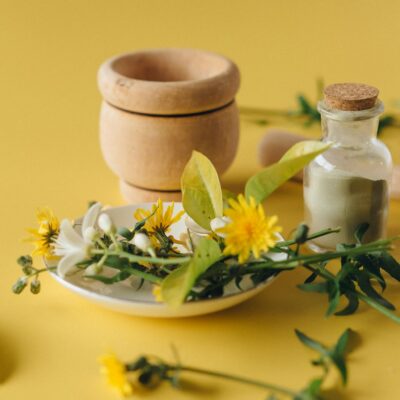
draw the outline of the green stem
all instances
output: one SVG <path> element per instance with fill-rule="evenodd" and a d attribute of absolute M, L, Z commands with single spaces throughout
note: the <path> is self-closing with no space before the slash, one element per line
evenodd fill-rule
<path fill-rule="evenodd" d="M 220 378 L 241 383 L 277 392 L 290 396 L 294 397 L 297 393 L 289 389 L 280 386 L 267 383 L 257 380 L 246 378 L 239 376 L 198 368 L 187 366 L 180 365 L 178 366 L 170 366 L 171 370 L 178 371 L 176 372 L 183 371 Z"/>
<path fill-rule="evenodd" d="M 48 271 L 56 271 L 57 269 L 57 267 L 53 266 L 55 267 L 48 267 L 40 269 L 38 269 L 36 270 L 36 274 L 37 274 Z"/>
<path fill-rule="evenodd" d="M 378 311 L 391 319 L 396 322 L 400 324 L 400 317 L 398 316 L 394 313 L 369 297 L 362 293 L 357 291 L 356 293 L 359 299 L 363 301 L 370 306 L 374 308 Z"/>
<path fill-rule="evenodd" d="M 34 272 L 25 277 L 29 278 L 27 279 L 37 277 L 40 273 L 52 271 L 56 271 L 57 269 L 57 267 L 45 267 L 47 268 L 38 269 L 34 269 Z"/>
<path fill-rule="evenodd" d="M 189 262 L 191 258 L 189 257 L 174 257 L 166 258 L 154 257 L 150 257 L 134 255 L 124 251 L 116 250 L 110 250 L 112 251 L 107 251 L 107 255 L 112 255 L 127 259 L 132 262 L 140 262 L 156 264 L 161 265 L 168 265 L 183 264 Z M 100 249 L 94 249 L 90 252 L 93 254 L 105 254 L 105 251 Z"/>
<path fill-rule="evenodd" d="M 114 245 L 116 250 L 119 251 L 120 251 L 122 247 L 120 243 L 117 240 L 114 233 L 112 232 L 111 231 L 109 235 Z"/>
<path fill-rule="evenodd" d="M 134 268 L 129 267 L 124 269 L 124 271 L 126 271 L 136 276 L 152 283 L 159 284 L 163 281 L 163 278 L 157 276 L 143 271 L 137 270 Z"/>
<path fill-rule="evenodd" d="M 245 274 L 260 271 L 258 270 L 275 268 L 277 269 L 288 268 L 293 269 L 303 264 L 311 264 L 335 259 L 347 256 L 353 256 L 373 251 L 381 251 L 388 250 L 392 240 L 383 240 L 345 250 L 329 252 L 320 254 L 304 255 L 290 258 L 278 262 L 273 260 L 260 262 L 259 264 L 253 264 L 251 267 L 247 268 L 243 271 Z"/>

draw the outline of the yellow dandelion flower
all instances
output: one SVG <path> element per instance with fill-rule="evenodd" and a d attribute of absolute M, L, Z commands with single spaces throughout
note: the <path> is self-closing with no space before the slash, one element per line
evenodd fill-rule
<path fill-rule="evenodd" d="M 106 354 L 101 356 L 98 360 L 101 365 L 101 373 L 105 375 L 107 382 L 110 386 L 114 388 L 124 397 L 132 395 L 133 391 L 132 385 L 129 381 L 127 376 L 127 372 L 124 364 L 113 354 Z"/>
<path fill-rule="evenodd" d="M 152 293 L 154 297 L 157 302 L 162 302 L 164 301 L 162 295 L 161 286 L 159 285 L 154 285 L 152 291 Z"/>
<path fill-rule="evenodd" d="M 144 227 L 146 229 L 150 236 L 155 235 L 158 233 L 168 233 L 171 227 L 174 223 L 178 222 L 184 213 L 183 209 L 174 216 L 173 217 L 174 209 L 174 203 L 168 206 L 164 213 L 164 205 L 161 199 L 159 199 L 156 204 L 153 204 L 151 210 L 137 209 L 134 214 L 134 217 L 139 221 L 147 218 Z M 177 241 L 171 237 L 175 242 L 179 242 Z"/>
<path fill-rule="evenodd" d="M 46 208 L 42 208 L 37 210 L 36 217 L 39 225 L 37 229 L 28 229 L 28 231 L 32 236 L 26 240 L 33 243 L 35 247 L 31 255 L 38 255 L 43 256 L 49 259 L 54 257 L 52 250 L 52 243 L 54 239 L 59 235 L 60 225 L 58 220 L 50 209 Z"/>
<path fill-rule="evenodd" d="M 224 254 L 229 255 L 238 255 L 239 263 L 244 263 L 250 257 L 251 253 L 257 258 L 261 255 L 259 254 L 274 246 L 277 240 L 276 233 L 281 232 L 281 227 L 275 225 L 278 219 L 277 216 L 267 217 L 261 204 L 257 204 L 254 198 L 251 197 L 248 202 L 243 195 L 239 195 L 237 200 L 229 199 L 230 208 L 224 211 L 230 222 L 216 231 L 225 234 L 225 245 Z"/>

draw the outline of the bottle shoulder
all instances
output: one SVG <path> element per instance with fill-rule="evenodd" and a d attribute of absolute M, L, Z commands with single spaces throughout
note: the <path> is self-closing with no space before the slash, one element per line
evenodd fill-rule
<path fill-rule="evenodd" d="M 327 171 L 342 171 L 344 175 L 359 176 L 371 179 L 390 179 L 392 168 L 392 158 L 390 152 L 385 144 L 381 141 L 377 139 L 373 139 L 366 144 L 359 146 L 343 146 L 339 144 L 333 144 L 331 148 L 317 157 L 309 164 L 309 168 L 316 168 Z"/>

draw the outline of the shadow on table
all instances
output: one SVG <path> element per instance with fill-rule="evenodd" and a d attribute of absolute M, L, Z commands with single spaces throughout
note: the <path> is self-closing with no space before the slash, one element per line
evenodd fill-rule
<path fill-rule="evenodd" d="M 181 378 L 180 381 L 180 388 L 182 391 L 204 395 L 213 395 L 217 394 L 219 390 L 217 386 L 213 385 L 209 382 L 208 381 L 206 385 L 198 383 L 193 380 L 186 378 Z"/>
<path fill-rule="evenodd" d="M 350 400 L 354 399 L 357 394 L 357 398 L 361 398 L 361 393 L 357 393 L 353 390 L 351 390 L 344 388 L 340 388 L 342 389 L 332 389 L 324 391 L 323 396 L 324 400 L 339 400 L 337 399 L 344 400 Z"/>
<path fill-rule="evenodd" d="M 8 338 L 0 330 L 0 385 L 6 382 L 16 369 L 17 363 L 17 359 L 16 354 L 9 338 Z"/>

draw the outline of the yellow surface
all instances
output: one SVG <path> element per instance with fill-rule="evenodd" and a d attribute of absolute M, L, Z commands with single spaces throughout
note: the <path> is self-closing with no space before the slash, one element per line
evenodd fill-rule
<path fill-rule="evenodd" d="M 238 102 L 244 105 L 279 107 L 292 106 L 295 92 L 303 91 L 313 96 L 315 77 L 322 76 L 327 81 L 360 81 L 378 85 L 385 103 L 390 104 L 400 97 L 399 54 L 398 50 L 400 3 L 396 1 L 339 0 L 335 1 L 218 1 L 214 0 L 38 1 L 0 0 L 0 136 L 1 205 L 0 354 L 0 398 L 10 400 L 33 399 L 116 399 L 97 372 L 96 356 L 110 348 L 123 358 L 131 359 L 141 352 L 151 352 L 170 358 L 170 343 L 175 343 L 186 363 L 246 375 L 297 388 L 303 385 L 314 372 L 308 361 L 311 354 L 297 342 L 292 330 L 296 327 L 329 343 L 347 326 L 362 334 L 363 346 L 350 359 L 350 383 L 345 399 L 392 400 L 400 397 L 398 382 L 400 352 L 399 327 L 378 314 L 363 307 L 355 317 L 324 319 L 326 301 L 318 295 L 304 294 L 294 287 L 304 276 L 301 272 L 281 276 L 268 290 L 247 303 L 227 311 L 205 317 L 181 320 L 155 320 L 129 317 L 103 310 L 70 293 L 47 276 L 43 281 L 43 293 L 35 297 L 25 293 L 17 297 L 8 290 L 19 274 L 15 261 L 17 256 L 28 251 L 29 247 L 17 239 L 25 236 L 24 228 L 34 224 L 34 211 L 37 206 L 50 205 L 61 218 L 82 215 L 88 200 L 95 199 L 111 205 L 121 204 L 117 181 L 105 165 L 99 151 L 97 125 L 100 98 L 96 86 L 96 68 L 106 58 L 119 52 L 148 47 L 177 46 L 203 48 L 223 53 L 235 59 L 244 75 Z M 264 392 L 235 385 L 224 385 L 212 379 L 200 379 L 185 391 L 178 392 L 167 387 L 143 398 L 166 399 L 262 399 Z M 256 148 L 264 128 L 243 124 L 240 150 L 236 162 L 224 179 L 227 186 L 240 190 L 246 177 L 257 169 Z M 279 214 L 286 234 L 302 219 L 301 188 L 291 182 L 274 194 L 267 204 L 269 212 Z M 391 204 L 390 234 L 400 233 L 400 206 L 399 202 Z M 388 132 L 384 136 L 399 162 L 399 131 Z M 390 297 L 400 306 L 400 291 L 389 289 Z M 318 128 L 306 134 L 318 135 Z"/>

